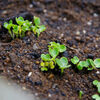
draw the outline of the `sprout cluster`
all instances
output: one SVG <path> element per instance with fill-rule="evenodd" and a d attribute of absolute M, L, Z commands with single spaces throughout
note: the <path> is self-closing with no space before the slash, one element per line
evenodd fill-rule
<path fill-rule="evenodd" d="M 40 18 L 39 17 L 35 17 L 34 15 L 34 24 L 31 22 L 27 20 L 23 20 L 25 19 L 23 17 L 19 17 L 15 19 L 17 24 L 13 24 L 13 22 L 11 19 L 8 24 L 6 21 L 4 24 L 4 26 L 8 31 L 10 35 L 12 38 L 12 39 L 17 38 L 21 38 L 25 37 L 25 33 L 28 31 L 33 31 L 35 35 L 39 36 L 41 32 L 45 31 L 46 29 L 47 28 L 43 25 L 40 25 Z"/>
<path fill-rule="evenodd" d="M 62 45 L 58 43 L 52 42 L 51 41 L 49 47 L 48 45 L 49 49 L 49 54 L 42 54 L 41 57 L 42 60 L 41 65 L 42 66 L 41 70 L 44 71 L 48 71 L 48 69 L 55 69 L 56 65 L 58 65 L 60 70 L 61 70 L 61 74 L 62 73 L 65 71 L 63 70 L 70 67 L 70 65 L 68 65 L 68 61 L 66 57 L 61 57 L 59 60 L 57 57 L 59 54 L 65 51 L 66 51 L 66 46 Z"/>
<path fill-rule="evenodd" d="M 98 68 L 100 68 L 100 58 L 95 59 L 94 61 L 91 59 L 86 59 L 86 61 L 80 61 L 78 57 L 76 56 L 74 56 L 71 60 L 71 61 L 75 66 L 76 64 L 77 69 L 79 70 L 83 70 L 83 68 L 87 68 L 87 70 L 92 70 Z"/>

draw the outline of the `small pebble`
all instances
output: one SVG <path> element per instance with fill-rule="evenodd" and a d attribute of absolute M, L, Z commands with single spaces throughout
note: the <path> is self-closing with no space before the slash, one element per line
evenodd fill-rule
<path fill-rule="evenodd" d="M 38 96 L 38 93 L 35 93 L 35 96 Z"/>
<path fill-rule="evenodd" d="M 48 11 L 45 9 L 42 11 L 45 13 Z"/>
<path fill-rule="evenodd" d="M 30 4 L 29 7 L 32 8 L 33 6 L 33 4 Z"/>
<path fill-rule="evenodd" d="M 29 78 L 32 74 L 32 72 L 29 72 L 28 76 Z"/>
<path fill-rule="evenodd" d="M 94 17 L 98 17 L 98 14 L 96 13 L 93 14 Z"/>
<path fill-rule="evenodd" d="M 92 25 L 92 23 L 90 20 L 88 23 L 87 21 L 87 25 L 90 25 L 88 26 Z"/>
<path fill-rule="evenodd" d="M 23 90 L 26 90 L 26 87 L 22 87 Z"/>
<path fill-rule="evenodd" d="M 100 71 L 97 71 L 96 74 L 100 74 Z"/>
<path fill-rule="evenodd" d="M 33 47 L 34 50 L 37 50 L 38 48 L 37 44 L 34 44 Z"/>
<path fill-rule="evenodd" d="M 86 30 L 83 30 L 83 33 L 86 34 Z"/>
<path fill-rule="evenodd" d="M 50 94 L 48 94 L 48 97 L 52 97 L 52 95 Z"/>
<path fill-rule="evenodd" d="M 19 64 L 17 67 L 20 68 Z"/>
<path fill-rule="evenodd" d="M 80 31 L 78 31 L 77 30 L 76 35 L 80 35 Z"/>
<path fill-rule="evenodd" d="M 50 74 L 48 77 L 48 79 L 52 79 L 54 76 L 54 74 Z"/>
<path fill-rule="evenodd" d="M 7 14 L 7 11 L 6 10 L 1 13 L 3 14 Z"/>

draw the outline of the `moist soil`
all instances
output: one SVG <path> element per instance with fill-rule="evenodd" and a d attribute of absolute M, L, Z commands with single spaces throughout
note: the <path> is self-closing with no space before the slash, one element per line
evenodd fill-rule
<path fill-rule="evenodd" d="M 0 74 L 5 76 L 9 79 L 11 79 L 15 82 L 22 86 L 23 90 L 31 89 L 29 90 L 38 97 L 44 100 L 79 100 L 79 94 L 78 94 L 80 90 L 84 92 L 84 95 L 82 96 L 82 100 L 92 100 L 91 96 L 97 93 L 97 89 L 93 86 L 92 82 L 96 79 L 100 81 L 100 69 L 90 71 L 86 71 L 86 69 L 79 71 L 73 66 L 70 68 L 65 70 L 63 75 L 58 74 L 61 72 L 52 71 L 46 72 L 41 72 L 40 68 L 41 68 L 40 64 L 41 60 L 40 57 L 42 53 L 48 53 L 48 46 L 49 42 L 54 41 L 66 45 L 67 49 L 64 53 L 60 55 L 68 58 L 70 63 L 70 59 L 74 56 L 78 56 L 81 60 L 85 60 L 88 58 L 94 59 L 96 58 L 100 58 L 100 0 L 37 0 L 3 0 L 1 1 L 0 2 L 0 21 L 1 25 L 0 34 Z M 5 29 L 2 28 L 3 23 L 9 19 L 15 18 L 16 16 L 20 16 L 24 13 L 26 13 L 26 12 L 30 13 L 34 16 L 36 16 L 40 17 L 41 21 L 42 24 L 46 25 L 47 29 L 44 33 L 43 31 L 38 39 L 33 33 L 28 32 L 26 36 L 22 39 L 18 39 L 12 40 L 11 39 L 8 33 Z"/>

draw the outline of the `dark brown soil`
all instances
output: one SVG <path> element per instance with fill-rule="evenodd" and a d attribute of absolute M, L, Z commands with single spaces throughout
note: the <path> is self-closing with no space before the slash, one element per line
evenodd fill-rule
<path fill-rule="evenodd" d="M 41 18 L 42 24 L 45 24 L 47 28 L 46 32 L 41 33 L 40 37 L 36 38 L 33 34 L 28 33 L 28 34 L 25 38 L 21 39 L 16 39 L 11 41 L 11 40 L 7 34 L 7 32 L 5 33 L 2 29 L 0 32 L 0 74 L 5 76 L 10 79 L 12 79 L 23 87 L 25 87 L 29 89 L 37 96 L 44 100 L 79 100 L 78 93 L 81 89 L 84 93 L 82 100 L 92 100 L 91 96 L 97 92 L 96 88 L 92 85 L 93 80 L 98 79 L 96 80 L 100 80 L 100 70 L 86 71 L 85 69 L 82 71 L 77 71 L 74 65 L 72 68 L 66 69 L 64 74 L 65 75 L 61 76 L 57 73 L 54 73 L 50 71 L 46 73 L 40 71 L 40 60 L 41 62 L 40 55 L 43 53 L 48 53 L 47 49 L 48 50 L 47 46 L 49 42 L 54 41 L 59 42 L 66 45 L 67 47 L 67 51 L 61 55 L 67 57 L 70 62 L 70 58 L 76 55 L 82 60 L 86 60 L 84 59 L 89 58 L 95 59 L 96 58 L 100 58 L 100 0 L 37 0 L 4 0 L 0 1 L 0 22 L 2 25 L 4 21 L 9 17 L 16 16 L 21 13 L 29 12 L 30 13 L 34 16 L 38 16 Z M 30 72 L 32 72 L 32 76 L 28 76 Z"/>

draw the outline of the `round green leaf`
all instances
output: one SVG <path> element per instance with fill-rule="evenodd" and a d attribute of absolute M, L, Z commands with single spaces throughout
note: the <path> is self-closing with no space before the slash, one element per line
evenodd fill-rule
<path fill-rule="evenodd" d="M 39 28 L 39 31 L 42 32 L 46 30 L 46 27 L 43 25 L 42 24 Z"/>
<path fill-rule="evenodd" d="M 94 80 L 93 83 L 93 85 L 98 85 L 98 80 Z"/>
<path fill-rule="evenodd" d="M 34 22 L 36 26 L 39 26 L 40 24 L 40 18 L 35 16 L 34 17 Z"/>
<path fill-rule="evenodd" d="M 61 59 L 56 59 L 56 62 L 60 68 L 61 69 L 69 68 L 71 66 L 68 65 L 68 61 L 66 57 L 62 57 Z"/>
<path fill-rule="evenodd" d="M 59 47 L 59 51 L 62 52 L 66 51 L 66 46 L 64 45 L 60 45 Z"/>
<path fill-rule="evenodd" d="M 56 58 L 58 56 L 59 52 L 57 48 L 49 48 L 49 54 L 54 58 Z"/>
<path fill-rule="evenodd" d="M 50 61 L 50 55 L 48 54 L 42 54 L 41 57 L 42 60 L 45 61 Z"/>
<path fill-rule="evenodd" d="M 79 62 L 79 58 L 76 56 L 74 56 L 71 60 L 71 61 L 73 64 L 77 64 Z"/>
<path fill-rule="evenodd" d="M 80 61 L 77 66 L 78 70 L 81 70 L 85 67 L 87 67 L 86 61 Z"/>
<path fill-rule="evenodd" d="M 100 58 L 98 58 L 94 60 L 94 65 L 95 63 L 96 68 L 100 68 Z"/>

